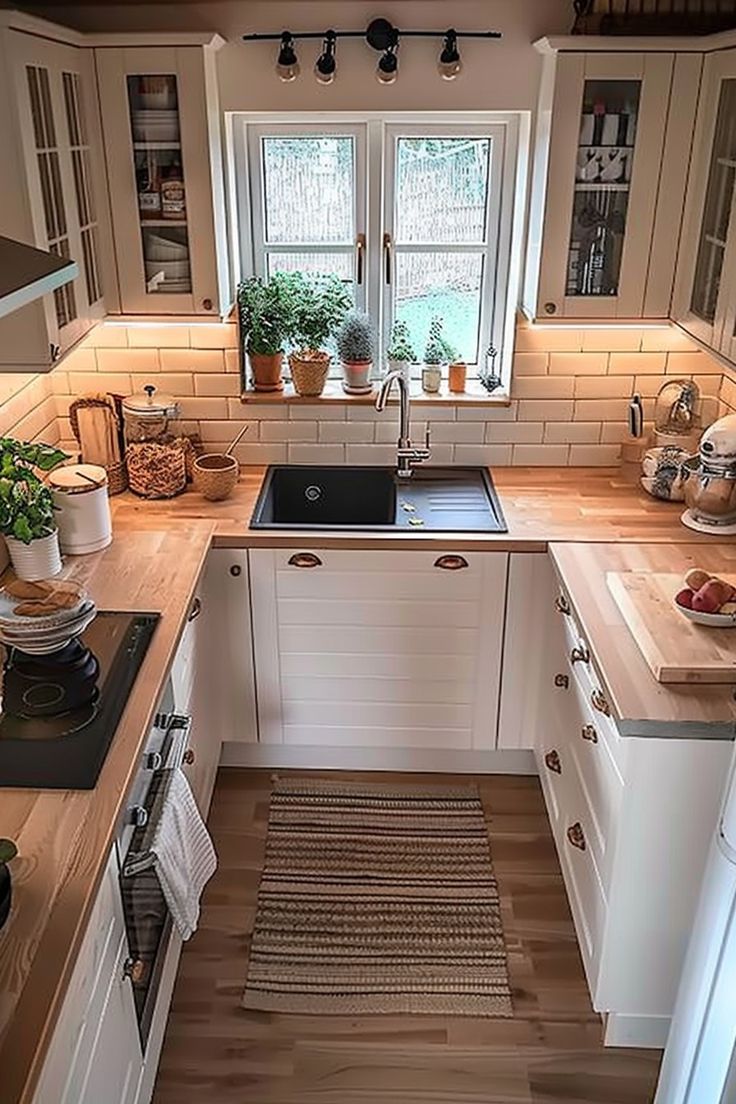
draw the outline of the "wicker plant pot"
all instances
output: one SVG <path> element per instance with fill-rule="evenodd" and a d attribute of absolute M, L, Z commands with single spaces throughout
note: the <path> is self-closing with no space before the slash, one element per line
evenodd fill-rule
<path fill-rule="evenodd" d="M 352 362 L 342 361 L 343 377 L 343 390 L 348 394 L 360 395 L 370 393 L 373 388 L 370 378 L 373 365 L 372 361 Z"/>
<path fill-rule="evenodd" d="M 265 392 L 278 392 L 283 390 L 284 384 L 282 377 L 283 365 L 283 352 L 272 354 L 260 354 L 248 352 L 248 356 L 251 372 L 252 383 L 254 390 Z"/>
<path fill-rule="evenodd" d="M 327 379 L 331 358 L 328 353 L 321 351 L 316 351 L 306 355 L 293 353 L 288 357 L 295 389 L 300 396 L 315 397 L 321 395 Z"/>
<path fill-rule="evenodd" d="M 194 460 L 194 487 L 209 501 L 219 501 L 229 496 L 237 484 L 239 475 L 239 466 L 235 457 L 220 453 L 204 454 Z"/>

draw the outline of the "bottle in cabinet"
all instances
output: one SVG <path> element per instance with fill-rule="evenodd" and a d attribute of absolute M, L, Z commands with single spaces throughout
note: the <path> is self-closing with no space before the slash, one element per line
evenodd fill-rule
<path fill-rule="evenodd" d="M 164 219 L 181 220 L 186 219 L 186 207 L 185 190 L 181 162 L 176 162 L 169 167 L 161 183 L 161 214 Z"/>

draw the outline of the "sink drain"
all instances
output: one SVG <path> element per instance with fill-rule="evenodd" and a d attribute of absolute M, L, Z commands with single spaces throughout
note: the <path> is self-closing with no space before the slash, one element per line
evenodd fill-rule
<path fill-rule="evenodd" d="M 315 485 L 310 485 L 305 490 L 305 498 L 311 502 L 317 502 L 322 496 L 322 488 Z"/>

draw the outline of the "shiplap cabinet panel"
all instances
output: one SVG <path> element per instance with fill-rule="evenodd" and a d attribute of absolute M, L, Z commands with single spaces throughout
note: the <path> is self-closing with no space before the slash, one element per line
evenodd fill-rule
<path fill-rule="evenodd" d="M 466 554 L 467 567 L 452 572 L 436 566 L 438 553 L 317 550 L 321 565 L 310 569 L 290 565 L 290 551 L 257 549 L 249 552 L 259 732 L 261 742 L 312 746 L 482 749 L 495 747 L 508 554 Z"/>

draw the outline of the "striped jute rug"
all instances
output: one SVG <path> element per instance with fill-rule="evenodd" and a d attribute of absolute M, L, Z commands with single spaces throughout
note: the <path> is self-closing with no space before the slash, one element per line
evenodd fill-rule
<path fill-rule="evenodd" d="M 423 787 L 276 779 L 271 798 L 265 864 L 260 886 L 243 1004 L 245 1008 L 304 1014 L 433 1013 L 497 1017 L 513 1015 L 498 895 L 480 797 L 474 788 Z"/>

